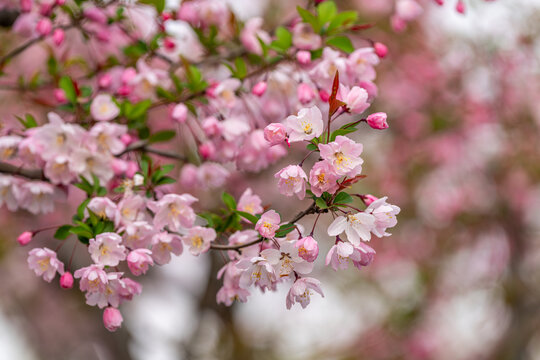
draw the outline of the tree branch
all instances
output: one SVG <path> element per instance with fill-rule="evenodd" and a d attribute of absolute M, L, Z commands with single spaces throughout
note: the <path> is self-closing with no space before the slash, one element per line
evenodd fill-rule
<path fill-rule="evenodd" d="M 140 151 L 154 154 L 160 156 L 173 159 L 184 162 L 188 160 L 186 157 L 180 154 L 173 152 L 152 148 L 148 146 L 148 142 L 146 140 L 142 140 L 134 143 L 127 147 L 124 151 L 117 155 L 118 157 L 132 151 Z"/>
<path fill-rule="evenodd" d="M 15 166 L 4 162 L 0 162 L 0 173 L 11 175 L 24 177 L 32 180 L 36 180 L 47 181 L 46 177 L 44 175 L 42 170 L 38 169 L 26 169 Z"/>

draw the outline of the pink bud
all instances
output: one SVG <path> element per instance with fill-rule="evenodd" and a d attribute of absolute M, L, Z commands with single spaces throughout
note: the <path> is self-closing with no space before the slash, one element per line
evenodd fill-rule
<path fill-rule="evenodd" d="M 112 78 L 110 74 L 108 73 L 101 75 L 98 80 L 98 85 L 102 88 L 107 88 L 111 85 L 112 81 Z"/>
<path fill-rule="evenodd" d="M 137 73 L 135 69 L 130 67 L 124 70 L 121 76 L 121 80 L 123 84 L 129 84 L 134 77 L 137 76 Z"/>
<path fill-rule="evenodd" d="M 165 21 L 169 20 L 173 18 L 173 15 L 171 13 L 167 12 L 163 12 L 161 16 L 162 16 L 162 20 Z"/>
<path fill-rule="evenodd" d="M 199 147 L 199 152 L 203 159 L 210 159 L 215 155 L 216 149 L 213 143 L 209 142 L 202 144 Z"/>
<path fill-rule="evenodd" d="M 54 44 L 58 46 L 59 46 L 63 43 L 64 39 L 64 31 L 61 29 L 55 29 L 52 36 Z"/>
<path fill-rule="evenodd" d="M 187 118 L 188 110 L 187 106 L 185 104 L 181 103 L 171 108 L 170 115 L 171 119 L 181 124 L 185 123 Z"/>
<path fill-rule="evenodd" d="M 379 199 L 378 198 L 372 195 L 368 194 L 361 196 L 363 201 L 364 202 L 366 206 L 368 206 L 375 201 Z"/>
<path fill-rule="evenodd" d="M 41 3 L 40 6 L 39 13 L 43 16 L 48 17 L 51 13 L 53 8 L 53 4 L 51 3 L 43 2 L 45 3 Z"/>
<path fill-rule="evenodd" d="M 456 5 L 456 11 L 461 14 L 465 14 L 466 10 L 466 8 L 464 2 L 462 0 L 458 0 L 457 4 Z"/>
<path fill-rule="evenodd" d="M 67 102 L 67 98 L 63 89 L 60 89 L 58 88 L 53 90 L 53 93 L 56 100 L 59 104 L 63 104 Z"/>
<path fill-rule="evenodd" d="M 112 166 L 112 169 L 115 175 L 119 176 L 125 173 L 127 169 L 127 162 L 123 160 L 117 158 L 113 158 L 111 166 Z"/>
<path fill-rule="evenodd" d="M 52 24 L 51 20 L 47 18 L 42 18 L 44 19 L 39 20 L 36 27 L 36 30 L 39 35 L 44 36 L 48 35 L 51 32 L 52 28 Z"/>
<path fill-rule="evenodd" d="M 19 235 L 19 236 L 17 239 L 18 243 L 22 246 L 24 246 L 28 244 L 32 239 L 33 237 L 33 233 L 28 231 L 26 231 Z"/>
<path fill-rule="evenodd" d="M 319 251 L 318 242 L 311 236 L 299 239 L 295 245 L 296 248 L 298 248 L 298 255 L 303 259 L 309 262 L 313 262 L 317 258 Z"/>
<path fill-rule="evenodd" d="M 199 20 L 199 14 L 196 8 L 196 6 L 189 2 L 182 2 L 182 4 L 180 8 L 177 13 L 177 19 L 182 20 L 192 24 L 197 23 Z"/>
<path fill-rule="evenodd" d="M 118 88 L 117 93 L 120 96 L 128 96 L 131 92 L 132 90 L 130 86 L 128 85 L 123 85 Z"/>
<path fill-rule="evenodd" d="M 252 93 L 257 96 L 262 96 L 265 92 L 267 88 L 267 83 L 263 81 L 259 82 L 252 88 Z"/>
<path fill-rule="evenodd" d="M 136 140 L 133 136 L 127 133 L 121 135 L 120 139 L 124 145 L 128 146 Z"/>
<path fill-rule="evenodd" d="M 20 3 L 21 12 L 26 13 L 26 12 L 30 12 L 32 7 L 32 0 L 21 0 Z"/>
<path fill-rule="evenodd" d="M 319 96 L 322 102 L 328 102 L 330 95 L 327 91 L 321 89 L 320 91 L 319 89 Z"/>
<path fill-rule="evenodd" d="M 103 321 L 105 328 L 111 332 L 113 332 L 120 328 L 123 321 L 123 317 L 118 309 L 111 307 L 109 307 L 104 310 L 103 317 Z"/>
<path fill-rule="evenodd" d="M 174 50 L 176 48 L 176 44 L 171 38 L 165 37 L 163 40 L 163 46 L 168 50 Z"/>
<path fill-rule="evenodd" d="M 101 10 L 95 7 L 88 7 L 83 11 L 83 15 L 88 19 L 94 22 L 104 25 L 107 23 L 107 15 Z"/>
<path fill-rule="evenodd" d="M 434 0 L 437 4 L 441 6 L 444 5 L 444 0 Z"/>
<path fill-rule="evenodd" d="M 311 62 L 311 53 L 308 51 L 302 50 L 297 52 L 296 57 L 297 61 L 302 65 L 309 65 Z"/>
<path fill-rule="evenodd" d="M 205 118 L 202 122 L 202 128 L 206 135 L 209 136 L 213 136 L 220 135 L 222 132 L 222 126 L 218 119 L 213 116 L 212 116 Z"/>
<path fill-rule="evenodd" d="M 382 58 L 386 57 L 386 56 L 388 52 L 388 48 L 383 44 L 379 42 L 376 42 L 374 45 L 374 49 L 377 56 L 382 59 Z"/>
<path fill-rule="evenodd" d="M 268 125 L 267 125 L 264 130 L 264 136 L 265 140 L 269 142 L 272 145 L 276 145 L 282 142 L 286 139 L 286 129 L 284 125 L 280 123 L 272 123 Z"/>
<path fill-rule="evenodd" d="M 302 83 L 298 86 L 297 91 L 297 96 L 299 101 L 304 105 L 309 103 L 314 99 L 315 95 L 313 90 L 311 86 L 306 83 Z"/>
<path fill-rule="evenodd" d="M 65 4 L 66 0 L 56 0 L 56 5 L 61 6 Z"/>
<path fill-rule="evenodd" d="M 60 286 L 65 289 L 69 289 L 73 287 L 74 280 L 72 274 L 69 272 L 65 272 L 60 278 Z"/>
<path fill-rule="evenodd" d="M 388 128 L 387 119 L 387 114 L 382 112 L 378 112 L 380 113 L 374 113 L 368 116 L 366 120 L 369 126 L 373 128 L 374 129 L 378 129 L 380 130 Z"/>

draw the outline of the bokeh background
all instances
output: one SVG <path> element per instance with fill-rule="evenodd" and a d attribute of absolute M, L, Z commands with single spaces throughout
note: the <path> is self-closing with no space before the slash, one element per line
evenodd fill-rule
<path fill-rule="evenodd" d="M 366 179 L 355 185 L 358 193 L 384 194 L 402 210 L 392 237 L 372 240 L 377 256 L 369 268 L 336 272 L 324 266 L 324 256 L 333 242 L 323 232 L 315 233 L 322 250 L 314 271 L 323 283 L 325 298 L 313 298 L 307 309 L 285 307 L 286 289 L 264 294 L 254 292 L 249 301 L 229 308 L 215 303 L 215 293 L 220 285 L 213 274 L 224 264 L 218 253 L 195 258 L 186 252 L 167 266 L 152 269 L 144 281 L 144 293 L 122 308 L 125 320 L 123 328 L 113 335 L 102 327 L 100 310 L 85 306 L 83 294 L 75 290 L 65 291 L 36 277 L 26 266 L 26 249 L 16 246 L 16 236 L 25 229 L 62 222 L 72 207 L 69 200 L 55 215 L 36 218 L 27 213 L 0 211 L 0 359 L 296 359 L 435 359 L 439 360 L 498 359 L 540 359 L 540 0 L 467 1 L 466 16 L 456 13 L 454 0 L 439 8 L 434 1 L 420 1 L 425 12 L 398 34 L 390 26 L 394 0 L 337 0 L 342 9 L 358 9 L 364 21 L 377 25 L 356 39 L 358 46 L 366 46 L 366 38 L 386 43 L 390 53 L 378 68 L 379 95 L 372 110 L 388 112 L 390 129 L 380 132 L 363 127 L 356 138 L 364 144 Z M 249 185 L 286 217 L 298 212 L 277 192 L 272 175 L 284 162 L 260 174 L 230 180 L 226 188 L 237 196 Z M 269 27 L 292 15 L 297 2 L 286 0 L 229 0 L 238 18 L 264 16 Z M 40 112 L 33 95 L 0 89 L 0 121 L 8 122 L 13 114 L 24 113 L 29 106 Z M 3 29 L 0 34 L 2 53 L 20 40 Z M 218 203 L 221 190 L 197 194 L 208 207 Z M 47 244 L 52 240 L 45 234 L 36 237 L 34 245 Z M 60 257 L 69 257 L 74 244 L 68 244 L 60 250 Z M 24 76 L 32 77 L 26 64 L 19 64 Z M 79 250 L 74 259 L 84 264 L 84 254 Z M 301 221 L 311 227 L 313 219 L 307 218 Z"/>

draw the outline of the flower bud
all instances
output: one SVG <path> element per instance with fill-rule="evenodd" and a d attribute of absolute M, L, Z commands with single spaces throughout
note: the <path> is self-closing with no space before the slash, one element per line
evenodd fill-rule
<path fill-rule="evenodd" d="M 185 123 L 186 119 L 187 119 L 188 109 L 186 105 L 182 103 L 180 103 L 173 107 L 172 108 L 170 114 L 171 119 L 181 124 Z"/>
<path fill-rule="evenodd" d="M 60 286 L 65 289 L 69 289 L 73 287 L 74 280 L 72 275 L 71 273 L 67 271 L 60 277 Z"/>
<path fill-rule="evenodd" d="M 199 152 L 202 158 L 205 159 L 210 159 L 215 155 L 216 149 L 213 143 L 209 142 L 208 142 L 201 144 L 199 147 Z"/>
<path fill-rule="evenodd" d="M 330 98 L 330 94 L 326 91 L 322 89 L 320 90 L 319 91 L 319 96 L 322 102 L 328 102 L 329 98 Z"/>
<path fill-rule="evenodd" d="M 267 83 L 263 81 L 259 82 L 252 88 L 252 93 L 257 96 L 262 96 L 265 92 L 267 88 Z"/>
<path fill-rule="evenodd" d="M 382 112 L 378 112 L 380 113 L 375 113 L 368 116 L 366 120 L 369 126 L 373 128 L 374 129 L 378 129 L 380 130 L 388 128 L 387 119 L 387 114 Z"/>
<path fill-rule="evenodd" d="M 375 201 L 379 199 L 378 198 L 372 195 L 368 194 L 364 195 L 361 196 L 361 197 L 366 206 L 368 206 Z"/>
<path fill-rule="evenodd" d="M 176 44 L 171 38 L 165 37 L 163 40 L 163 47 L 164 45 L 165 49 L 173 51 L 176 47 Z"/>
<path fill-rule="evenodd" d="M 119 310 L 115 308 L 111 307 L 107 307 L 104 311 L 103 316 L 103 321 L 105 328 L 111 332 L 113 332 L 120 328 L 123 321 L 123 318 Z"/>
<path fill-rule="evenodd" d="M 311 86 L 305 83 L 302 83 L 298 86 L 297 91 L 297 96 L 299 101 L 304 105 L 309 103 L 314 99 L 315 95 L 313 91 Z"/>
<path fill-rule="evenodd" d="M 52 28 L 52 24 L 51 20 L 47 18 L 42 18 L 44 19 L 39 20 L 36 26 L 36 30 L 39 35 L 44 36 L 48 35 L 51 32 Z"/>
<path fill-rule="evenodd" d="M 128 178 L 132 178 L 134 177 L 136 172 L 139 171 L 139 167 L 136 161 L 128 161 L 127 164 L 127 169 L 125 170 L 125 174 Z"/>
<path fill-rule="evenodd" d="M 21 0 L 20 3 L 21 12 L 26 13 L 26 12 L 30 12 L 32 7 L 32 0 Z"/>
<path fill-rule="evenodd" d="M 466 8 L 464 2 L 462 0 L 458 0 L 457 4 L 456 5 L 456 11 L 461 14 L 465 14 Z"/>
<path fill-rule="evenodd" d="M 311 53 L 308 51 L 302 50 L 297 52 L 296 57 L 297 61 L 302 65 L 309 65 L 311 62 Z"/>
<path fill-rule="evenodd" d="M 19 236 L 17 239 L 18 242 L 21 246 L 25 246 L 26 245 L 32 240 L 33 236 L 33 232 L 26 231 L 19 235 Z"/>
<path fill-rule="evenodd" d="M 299 239 L 296 243 L 294 247 L 298 248 L 298 255 L 303 259 L 309 262 L 313 262 L 317 258 L 319 251 L 318 242 L 311 236 Z"/>
<path fill-rule="evenodd" d="M 222 132 L 222 126 L 217 118 L 213 116 L 212 116 L 205 118 L 202 122 L 202 128 L 206 135 L 209 136 L 213 136 L 220 135 Z"/>
<path fill-rule="evenodd" d="M 63 43 L 65 35 L 63 30 L 61 29 L 56 29 L 53 33 L 52 37 L 53 41 L 56 46 L 60 46 Z"/>
<path fill-rule="evenodd" d="M 282 142 L 286 139 L 286 129 L 284 125 L 280 123 L 272 123 L 268 125 L 267 125 L 264 130 L 264 136 L 265 140 L 269 142 L 272 145 L 276 145 Z"/>
<path fill-rule="evenodd" d="M 100 88 L 108 88 L 111 84 L 112 82 L 112 78 L 110 74 L 106 73 L 106 74 L 101 75 L 98 80 L 98 84 Z"/>
<path fill-rule="evenodd" d="M 383 44 L 379 42 L 376 42 L 373 47 L 377 56 L 382 59 L 382 58 L 386 57 L 386 56 L 388 52 L 388 48 Z"/>

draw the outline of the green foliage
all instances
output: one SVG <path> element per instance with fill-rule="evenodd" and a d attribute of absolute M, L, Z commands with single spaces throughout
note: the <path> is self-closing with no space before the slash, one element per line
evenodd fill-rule
<path fill-rule="evenodd" d="M 292 35 L 285 27 L 281 26 L 276 29 L 275 36 L 276 34 L 276 39 L 271 43 L 270 47 L 278 52 L 285 52 L 291 47 L 292 43 Z"/>
<path fill-rule="evenodd" d="M 77 101 L 77 94 L 75 86 L 73 82 L 70 77 L 66 76 L 64 76 L 60 78 L 59 82 L 59 86 L 64 92 L 66 97 L 69 101 L 70 103 L 75 104 Z"/>
<path fill-rule="evenodd" d="M 173 130 L 162 130 L 164 131 L 160 131 L 153 134 L 148 138 L 148 142 L 149 144 L 161 142 L 165 142 L 170 140 L 176 136 L 176 132 Z"/>
<path fill-rule="evenodd" d="M 229 209 L 233 211 L 236 210 L 237 205 L 236 201 L 232 195 L 226 192 L 223 192 L 222 195 L 222 200 L 223 202 L 228 208 Z"/>
<path fill-rule="evenodd" d="M 27 129 L 35 127 L 39 126 L 38 125 L 34 117 L 30 114 L 26 114 L 24 119 L 18 116 L 16 116 L 17 120 Z"/>
<path fill-rule="evenodd" d="M 279 238 L 284 237 L 289 233 L 295 230 L 295 226 L 292 224 L 285 224 L 281 226 L 280 227 L 277 231 L 275 237 Z"/>
<path fill-rule="evenodd" d="M 334 47 L 343 51 L 347 53 L 351 53 L 354 51 L 354 47 L 351 41 L 348 37 L 344 36 L 334 36 L 336 37 L 329 38 L 326 40 L 326 44 Z"/>

